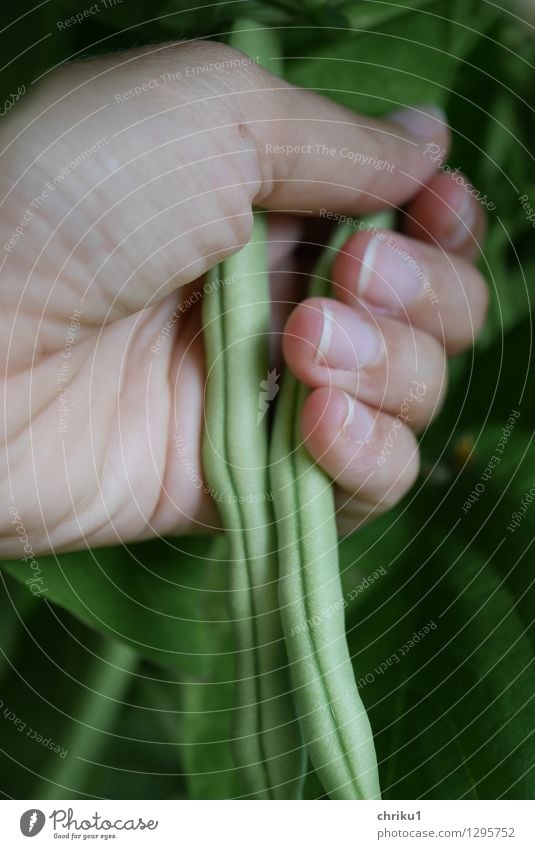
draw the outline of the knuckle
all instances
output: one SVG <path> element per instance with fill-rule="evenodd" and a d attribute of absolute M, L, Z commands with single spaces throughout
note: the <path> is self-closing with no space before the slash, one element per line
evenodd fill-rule
<path fill-rule="evenodd" d="M 178 40 L 169 44 L 170 50 L 176 52 L 180 65 L 184 70 L 183 77 L 191 79 L 197 78 L 201 79 L 216 78 L 224 85 L 224 79 L 232 78 L 232 73 L 239 71 L 242 67 L 247 65 L 256 66 L 254 60 L 232 47 L 220 41 L 212 41 L 196 40 L 185 42 Z"/>
<path fill-rule="evenodd" d="M 393 472 L 391 479 L 387 484 L 388 488 L 385 494 L 384 503 L 390 507 L 396 504 L 408 493 L 415 483 L 418 477 L 420 470 L 420 460 L 418 447 L 410 432 L 413 445 L 412 450 L 404 452 L 401 461 Z"/>
<path fill-rule="evenodd" d="M 189 269 L 188 277 L 198 276 L 204 273 L 209 269 L 236 253 L 250 240 L 252 233 L 252 223 L 253 217 L 252 212 L 244 213 L 238 217 L 232 216 L 224 219 L 215 226 L 210 227 L 207 239 L 199 237 L 193 253 L 197 259 Z"/>
<path fill-rule="evenodd" d="M 415 424 L 419 427 L 433 418 L 438 414 L 447 390 L 448 377 L 447 358 L 443 345 L 436 339 L 426 333 L 425 348 L 420 359 L 420 365 L 412 379 L 409 391 L 411 396 L 411 410 L 414 416 Z"/>
<path fill-rule="evenodd" d="M 393 503 L 396 503 L 407 494 L 414 485 L 418 477 L 420 469 L 420 462 L 418 450 L 416 447 L 396 476 L 392 492 Z"/>
<path fill-rule="evenodd" d="M 226 255 L 231 254 L 243 247 L 251 238 L 253 226 L 253 214 L 252 207 L 248 193 L 241 186 L 236 186 L 223 193 L 219 203 L 219 213 L 221 220 L 217 228 L 214 228 L 215 250 Z"/>
<path fill-rule="evenodd" d="M 485 323 L 490 305 L 490 298 L 489 287 L 480 271 L 473 267 L 465 274 L 462 292 L 463 302 L 463 307 L 457 309 L 455 313 L 448 316 L 448 322 L 446 326 L 446 337 L 445 342 L 447 353 L 452 356 L 465 350 L 475 342 Z"/>
<path fill-rule="evenodd" d="M 381 479 L 393 494 L 399 493 L 404 494 L 412 485 L 418 474 L 418 445 L 415 437 L 410 427 L 402 421 L 400 415 L 396 416 L 381 416 L 377 418 L 372 441 L 369 447 L 369 461 L 379 468 Z"/>

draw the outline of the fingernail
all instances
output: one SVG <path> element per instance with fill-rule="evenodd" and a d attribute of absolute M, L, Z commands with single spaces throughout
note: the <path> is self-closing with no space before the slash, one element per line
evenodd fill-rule
<path fill-rule="evenodd" d="M 421 295 L 428 280 L 420 265 L 405 246 L 403 239 L 397 239 L 392 235 L 385 238 L 374 236 L 369 241 L 362 258 L 358 284 L 358 292 L 360 296 L 378 305 L 398 310 L 415 302 Z"/>
<path fill-rule="evenodd" d="M 455 250 L 463 244 L 474 231 L 476 223 L 476 214 L 475 205 L 470 194 L 464 190 L 459 206 L 453 215 L 451 231 L 446 234 L 443 239 L 444 246 L 451 250 Z"/>
<path fill-rule="evenodd" d="M 317 347 L 315 360 L 317 364 L 331 368 L 347 370 L 358 369 L 368 365 L 378 358 L 381 351 L 381 345 L 379 335 L 375 328 L 356 313 L 348 308 L 339 309 L 322 303 L 322 328 Z"/>
<path fill-rule="evenodd" d="M 347 408 L 347 414 L 344 422 L 342 426 L 342 433 L 352 442 L 358 444 L 364 444 L 370 441 L 375 421 L 375 417 L 366 406 L 357 401 L 348 394 L 343 392 L 346 400 Z"/>
<path fill-rule="evenodd" d="M 435 138 L 447 124 L 447 119 L 445 113 L 440 108 L 433 105 L 419 105 L 395 111 L 388 116 L 389 120 L 401 126 L 414 136 L 420 138 L 428 139 Z"/>

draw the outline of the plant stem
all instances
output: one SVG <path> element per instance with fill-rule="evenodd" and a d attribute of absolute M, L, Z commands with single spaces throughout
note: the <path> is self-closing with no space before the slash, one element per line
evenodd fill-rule
<path fill-rule="evenodd" d="M 53 799 L 72 798 L 73 794 L 80 793 L 93 768 L 93 763 L 105 747 L 107 735 L 114 727 L 122 707 L 122 700 L 130 683 L 130 676 L 140 659 L 135 652 L 123 643 L 105 639 L 102 645 L 101 655 L 93 660 L 86 687 L 86 691 L 76 718 L 72 718 L 67 728 L 64 749 L 68 752 L 64 760 L 57 757 L 47 776 L 42 778 L 36 790 L 35 799 Z"/>

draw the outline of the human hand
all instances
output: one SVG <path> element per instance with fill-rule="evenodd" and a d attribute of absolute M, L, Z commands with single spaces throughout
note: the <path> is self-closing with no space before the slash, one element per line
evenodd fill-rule
<path fill-rule="evenodd" d="M 353 216 L 406 204 L 405 235 L 394 239 L 410 251 L 407 258 L 385 238 L 375 253 L 377 271 L 370 273 L 370 233 L 356 232 L 334 265 L 335 299 L 306 302 L 291 312 L 282 345 L 289 367 L 313 389 L 303 413 L 303 434 L 310 452 L 337 482 L 340 529 L 344 532 L 397 501 L 415 478 L 418 457 L 413 431 L 425 426 L 442 402 L 445 383 L 444 350 L 457 351 L 470 344 L 484 317 L 487 291 L 470 260 L 484 227 L 481 212 L 467 192 L 437 170 L 425 147 L 431 142 L 447 148 L 447 130 L 437 116 L 416 111 L 396 116 L 395 123 L 362 118 L 322 98 L 290 86 L 222 44 L 200 44 L 160 45 L 66 66 L 52 73 L 2 126 L 3 272 L 4 449 L 2 456 L 1 556 L 18 557 L 21 548 L 10 520 L 9 507 L 14 504 L 37 553 L 102 545 L 206 528 L 217 522 L 214 506 L 202 483 L 200 452 L 204 374 L 199 298 L 204 271 L 245 245 L 251 233 L 253 203 L 267 210 L 318 215 L 323 208 Z M 270 234 L 276 300 L 291 300 L 293 249 L 301 233 L 298 220 L 274 214 Z M 382 453 L 397 415 L 404 416 L 389 454 Z M 404 400 L 415 383 L 426 388 L 407 405 Z M 420 292 L 414 286 L 414 265 L 424 273 Z M 176 448 L 178 433 L 187 455 Z M 359 167 L 347 152 L 359 154 Z"/>

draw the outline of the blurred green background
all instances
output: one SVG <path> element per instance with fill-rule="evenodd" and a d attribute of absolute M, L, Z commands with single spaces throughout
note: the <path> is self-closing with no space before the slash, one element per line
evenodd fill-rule
<path fill-rule="evenodd" d="M 385 798 L 533 798 L 534 791 L 533 544 L 535 476 L 532 310 L 535 281 L 534 226 L 520 200 L 525 194 L 535 208 L 534 30 L 483 0 L 375 0 L 197 4 L 194 10 L 175 0 L 103 2 L 79 24 L 61 30 L 56 23 L 91 6 L 67 1 L 2 9 L 3 99 L 67 59 L 175 38 L 226 38 L 238 14 L 279 29 L 288 79 L 364 112 L 382 115 L 407 104 L 438 103 L 446 110 L 455 139 L 448 163 L 463 170 L 495 207 L 489 214 L 488 236 L 479 261 L 490 286 L 492 304 L 486 328 L 475 349 L 451 361 L 451 389 L 444 412 L 420 440 L 424 467 L 416 487 L 398 508 L 340 545 L 350 647 L 374 731 Z M 41 598 L 32 596 L 19 562 L 0 563 L 0 709 L 1 793 L 8 798 L 229 798 L 241 794 L 229 750 L 234 645 L 225 600 L 225 564 L 207 561 L 208 540 L 186 538 L 38 559 L 48 590 Z M 312 770 L 305 789 L 309 799 L 322 794 Z M 361 593 L 354 590 L 379 567 L 385 572 Z M 405 653 L 402 648 L 429 622 L 435 625 Z"/>

